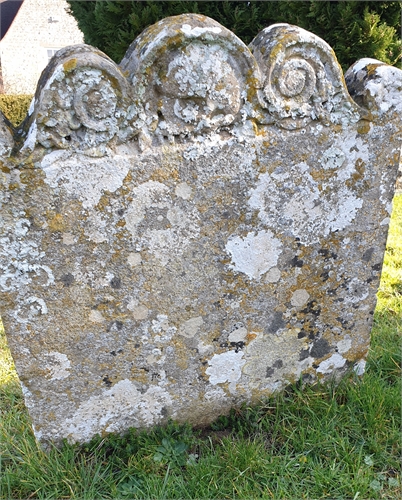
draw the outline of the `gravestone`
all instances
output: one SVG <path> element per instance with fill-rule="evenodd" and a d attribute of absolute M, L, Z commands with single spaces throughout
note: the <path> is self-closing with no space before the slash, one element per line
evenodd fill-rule
<path fill-rule="evenodd" d="M 1 185 L 0 312 L 38 441 L 86 442 L 97 433 L 124 432 L 128 427 L 148 428 L 171 419 L 203 426 L 242 402 L 256 402 L 295 382 L 312 383 L 341 375 L 351 369 L 362 375 L 368 348 L 400 154 L 402 71 L 377 61 L 363 58 L 348 70 L 345 81 L 332 49 L 321 39 L 297 27 L 281 23 L 264 29 L 247 48 L 235 35 L 211 19 L 193 14 L 165 19 L 151 27 L 133 42 L 119 67 L 96 48 L 82 45 L 61 49 L 42 74 L 27 120 L 15 131 L 3 120 L 0 125 Z"/>

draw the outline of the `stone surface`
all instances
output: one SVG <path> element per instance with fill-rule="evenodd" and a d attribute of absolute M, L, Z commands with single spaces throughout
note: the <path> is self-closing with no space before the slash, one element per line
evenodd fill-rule
<path fill-rule="evenodd" d="M 1 167 L 1 314 L 38 440 L 85 442 L 97 433 L 122 432 L 129 427 L 146 428 L 172 419 L 203 425 L 242 402 L 255 402 L 300 379 L 308 383 L 342 374 L 353 367 L 360 375 L 364 370 L 399 160 L 401 137 L 401 71 L 373 60 L 360 60 L 347 72 L 348 89 L 331 47 L 311 33 L 282 23 L 263 30 L 248 47 L 217 22 L 195 14 L 166 19 L 146 30 L 131 46 L 119 67 L 96 49 L 83 45 L 62 50 L 42 75 L 28 119 L 16 132 L 5 125 L 0 126 Z"/>

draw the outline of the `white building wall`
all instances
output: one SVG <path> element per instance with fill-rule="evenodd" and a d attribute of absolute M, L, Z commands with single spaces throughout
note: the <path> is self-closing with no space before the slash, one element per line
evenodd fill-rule
<path fill-rule="evenodd" d="M 48 63 L 48 49 L 59 49 L 68 45 L 83 43 L 83 35 L 78 28 L 76 21 L 66 10 L 68 6 L 65 0 L 25 0 L 15 18 L 7 33 L 0 43 L 0 52 L 4 89 L 5 94 L 33 94 L 42 71 Z"/>

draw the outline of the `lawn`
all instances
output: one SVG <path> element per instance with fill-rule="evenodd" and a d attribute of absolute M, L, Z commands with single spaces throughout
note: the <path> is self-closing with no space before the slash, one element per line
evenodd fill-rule
<path fill-rule="evenodd" d="M 166 428 L 158 428 L 149 434 L 132 431 L 123 437 L 111 436 L 105 439 L 97 438 L 85 446 L 65 445 L 61 450 L 53 449 L 46 453 L 36 444 L 3 332 L 0 333 L 0 499 L 105 499 L 236 498 L 313 499 L 317 498 L 346 499 L 401 499 L 401 369 L 402 299 L 402 193 L 395 197 L 393 214 L 375 316 L 371 347 L 366 374 L 360 379 L 352 373 L 338 385 L 317 385 L 301 390 L 295 387 L 255 407 L 245 407 L 221 418 L 209 428 L 201 431 L 172 423 Z"/>

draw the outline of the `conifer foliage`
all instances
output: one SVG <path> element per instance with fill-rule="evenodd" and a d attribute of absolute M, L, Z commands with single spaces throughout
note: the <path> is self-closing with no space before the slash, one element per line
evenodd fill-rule
<path fill-rule="evenodd" d="M 199 13 L 214 19 L 232 31 L 247 44 L 255 37 L 260 30 L 273 23 L 284 22 L 297 25 L 314 33 L 328 42 L 335 51 L 341 65 L 345 69 L 362 57 L 370 57 L 401 67 L 401 14 L 402 2 L 376 1 L 265 1 L 250 0 L 196 1 L 86 0 L 68 0 L 71 14 L 75 17 L 87 43 L 97 47 L 117 62 L 121 60 L 130 44 L 145 28 L 166 17 L 187 13 Z"/>

